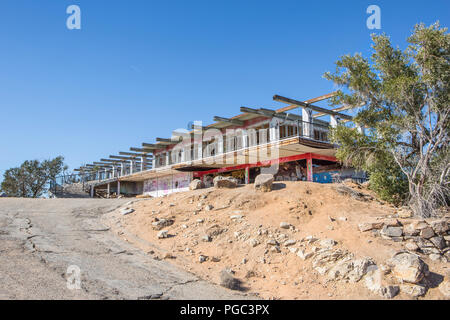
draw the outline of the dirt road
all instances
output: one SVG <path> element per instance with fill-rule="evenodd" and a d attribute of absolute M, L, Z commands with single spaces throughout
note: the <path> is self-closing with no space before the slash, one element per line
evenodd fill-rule
<path fill-rule="evenodd" d="M 84 199 L 25 199 L 3 198 L 0 203 L 0 299 L 246 299 L 245 295 L 211 284 L 165 261 L 156 260 L 146 253 L 139 250 L 120 238 L 101 223 L 102 216 L 129 201 L 124 199 L 116 200 Z M 81 289 L 67 289 L 67 277 L 77 280 L 77 274 L 68 275 L 68 266 L 80 270 Z M 76 287 L 76 280 L 69 283 Z"/>

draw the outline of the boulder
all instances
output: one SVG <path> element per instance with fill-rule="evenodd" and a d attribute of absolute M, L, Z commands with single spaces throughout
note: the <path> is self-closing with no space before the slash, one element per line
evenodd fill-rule
<path fill-rule="evenodd" d="M 407 224 L 403 229 L 404 235 L 407 236 L 415 236 L 419 235 L 420 231 L 421 230 L 416 229 L 414 224 Z"/>
<path fill-rule="evenodd" d="M 204 188 L 205 187 L 204 183 L 200 180 L 198 179 L 194 179 L 189 185 L 189 189 L 191 190 L 195 190 Z"/>
<path fill-rule="evenodd" d="M 234 290 L 240 290 L 241 288 L 241 282 L 240 280 L 233 277 L 233 275 L 227 270 L 225 269 L 221 271 L 220 276 L 220 285 L 229 289 Z"/>
<path fill-rule="evenodd" d="M 433 228 L 431 227 L 426 227 L 420 231 L 420 236 L 423 238 L 428 239 L 432 238 L 435 234 Z"/>
<path fill-rule="evenodd" d="M 134 212 L 134 209 L 128 208 L 124 208 L 120 210 L 120 214 L 123 215 L 127 215 Z"/>
<path fill-rule="evenodd" d="M 353 270 L 353 261 L 344 261 L 340 263 L 339 263 L 332 267 L 328 273 L 327 278 L 330 280 L 341 280 L 346 278 L 349 273 Z"/>
<path fill-rule="evenodd" d="M 383 223 L 381 222 L 366 222 L 358 225 L 359 230 L 362 232 L 369 231 L 373 229 L 380 229 L 383 227 Z"/>
<path fill-rule="evenodd" d="M 389 299 L 391 299 L 396 296 L 399 292 L 400 291 L 399 286 L 395 285 L 391 285 L 387 286 L 384 286 L 380 288 L 379 293 L 382 297 Z"/>
<path fill-rule="evenodd" d="M 412 211 L 405 209 L 403 209 L 399 211 L 398 210 L 397 214 L 399 218 L 403 218 L 403 219 L 407 218 L 411 218 L 413 215 Z"/>
<path fill-rule="evenodd" d="M 413 242 L 408 242 L 407 244 L 406 242 L 405 248 L 410 251 L 417 251 L 419 248 L 417 244 Z"/>
<path fill-rule="evenodd" d="M 443 237 L 439 236 L 436 236 L 429 239 L 432 243 L 433 243 L 435 247 L 441 250 L 445 248 L 446 247 L 446 243 Z"/>
<path fill-rule="evenodd" d="M 441 282 L 438 288 L 441 293 L 447 298 L 450 298 L 450 280 L 448 276 L 443 279 L 445 280 Z"/>
<path fill-rule="evenodd" d="M 430 260 L 435 261 L 439 261 L 443 258 L 442 257 L 440 254 L 436 253 L 431 253 L 433 254 L 429 254 L 429 256 Z"/>
<path fill-rule="evenodd" d="M 152 228 L 155 230 L 160 230 L 164 228 L 165 227 L 172 225 L 174 222 L 174 220 L 170 219 L 159 219 L 155 218 L 156 221 L 152 223 Z"/>
<path fill-rule="evenodd" d="M 413 297 L 417 297 L 425 295 L 427 291 L 427 289 L 425 286 L 412 284 L 402 284 L 400 287 L 401 291 Z"/>
<path fill-rule="evenodd" d="M 372 268 L 376 266 L 375 262 L 370 258 L 363 258 L 361 259 L 354 260 L 353 259 L 352 264 L 353 269 L 348 273 L 346 278 L 352 282 L 357 282 L 361 280 L 364 275 L 368 272 L 370 266 Z"/>
<path fill-rule="evenodd" d="M 264 192 L 268 192 L 272 190 L 272 185 L 274 180 L 274 176 L 271 174 L 261 174 L 256 177 L 254 185 L 255 189 L 260 190 Z"/>
<path fill-rule="evenodd" d="M 421 230 L 428 227 L 429 225 L 423 220 L 413 220 L 410 224 L 412 228 L 420 231 Z"/>
<path fill-rule="evenodd" d="M 218 176 L 213 179 L 214 187 L 217 188 L 236 188 L 238 184 L 238 180 L 232 177 L 228 177 Z"/>
<path fill-rule="evenodd" d="M 360 192 L 353 190 L 353 189 L 342 184 L 341 184 L 337 186 L 336 191 L 341 194 L 344 195 L 350 196 L 355 199 L 358 200 L 363 201 L 367 201 L 366 196 L 366 195 Z"/>
<path fill-rule="evenodd" d="M 158 239 L 160 239 L 167 238 L 168 236 L 168 231 L 166 230 L 162 230 L 160 231 L 159 231 L 157 235 Z"/>
<path fill-rule="evenodd" d="M 323 247 L 329 248 L 334 246 L 338 243 L 335 240 L 331 239 L 324 239 L 320 241 L 320 246 Z"/>
<path fill-rule="evenodd" d="M 259 245 L 259 241 L 256 239 L 253 238 L 248 241 L 248 243 L 253 247 L 257 247 L 255 246 Z"/>
<path fill-rule="evenodd" d="M 209 235 L 205 235 L 202 237 L 202 241 L 207 242 L 211 242 L 212 240 L 212 239 Z"/>
<path fill-rule="evenodd" d="M 315 254 L 312 252 L 306 253 L 304 250 L 300 249 L 297 252 L 297 256 L 299 257 L 303 260 L 305 260 L 313 256 Z"/>
<path fill-rule="evenodd" d="M 446 220 L 437 220 L 430 223 L 430 224 L 436 234 L 443 235 L 449 230 L 449 226 Z"/>
<path fill-rule="evenodd" d="M 401 237 L 403 234 L 403 229 L 402 227 L 398 227 L 388 226 L 385 225 L 381 231 L 381 235 L 387 237 Z"/>
<path fill-rule="evenodd" d="M 280 224 L 280 228 L 287 229 L 289 229 L 291 225 L 289 223 L 285 222 L 281 222 Z"/>
<path fill-rule="evenodd" d="M 284 243 L 284 246 L 287 246 L 285 247 L 290 246 L 296 244 L 296 240 L 292 239 L 288 240 L 287 239 Z"/>
<path fill-rule="evenodd" d="M 399 220 L 392 218 L 388 218 L 390 219 L 385 219 L 382 221 L 384 225 L 384 226 L 391 227 L 396 227 L 401 226 L 401 224 Z"/>
<path fill-rule="evenodd" d="M 426 239 L 420 238 L 421 237 L 417 238 L 416 243 L 422 251 L 425 248 L 433 248 L 434 246 L 432 242 Z"/>
<path fill-rule="evenodd" d="M 216 237 L 223 233 L 227 231 L 226 229 L 220 227 L 219 225 L 215 224 L 207 229 L 206 232 L 207 235 L 213 238 L 214 237 Z"/>
<path fill-rule="evenodd" d="M 408 252 L 401 251 L 396 253 L 390 260 L 389 263 L 392 267 L 392 274 L 403 282 L 411 283 L 416 284 L 422 280 L 428 272 L 428 267 L 418 255 Z"/>

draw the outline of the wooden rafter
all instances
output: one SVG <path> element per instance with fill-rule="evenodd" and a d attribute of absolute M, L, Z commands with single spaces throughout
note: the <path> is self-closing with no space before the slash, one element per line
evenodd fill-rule
<path fill-rule="evenodd" d="M 348 120 L 352 120 L 352 117 L 342 113 L 337 112 L 327 109 L 320 107 L 304 102 L 293 99 L 288 98 L 276 95 L 273 98 L 273 100 L 285 103 L 289 103 L 290 105 L 294 105 L 302 107 L 308 108 L 314 111 L 331 115 L 337 116 L 343 119 Z"/>
<path fill-rule="evenodd" d="M 219 122 L 227 122 L 236 125 L 240 126 L 244 125 L 244 121 L 235 119 L 227 118 L 216 116 L 214 116 L 214 121 Z"/>
<path fill-rule="evenodd" d="M 328 94 L 327 94 L 314 98 L 304 101 L 304 103 L 309 104 L 325 100 L 330 98 L 336 95 L 337 93 L 338 92 L 333 92 Z M 298 107 L 299 106 L 295 104 L 291 104 L 291 105 L 278 109 L 277 112 L 283 112 L 288 111 L 294 109 Z"/>

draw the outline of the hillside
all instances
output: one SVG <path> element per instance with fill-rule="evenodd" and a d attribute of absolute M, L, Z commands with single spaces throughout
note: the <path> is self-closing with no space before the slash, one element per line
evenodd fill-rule
<path fill-rule="evenodd" d="M 404 250 L 408 243 L 420 241 L 419 236 L 408 237 L 405 230 L 402 237 L 394 233 L 423 222 L 412 218 L 400 218 L 408 215 L 378 200 L 372 193 L 361 186 L 352 184 L 343 185 L 302 182 L 274 183 L 274 190 L 266 193 L 255 190 L 252 184 L 232 189 L 221 189 L 209 188 L 174 194 L 161 198 L 136 200 L 125 207 L 135 211 L 123 216 L 119 210 L 109 213 L 106 218 L 112 229 L 125 239 L 150 254 L 156 259 L 166 259 L 207 280 L 220 284 L 220 272 L 226 268 L 236 278 L 242 281 L 242 290 L 266 299 L 380 299 L 393 297 L 397 299 L 411 299 L 421 295 L 420 299 L 449 299 L 448 238 L 447 229 L 433 237 L 445 239 L 442 250 L 416 254 L 428 265 L 430 273 L 422 265 L 418 267 L 421 280 L 414 284 L 399 280 L 399 270 L 389 262 L 395 253 Z M 408 245 L 411 253 L 418 249 Z M 447 227 L 448 214 L 443 221 Z"/>

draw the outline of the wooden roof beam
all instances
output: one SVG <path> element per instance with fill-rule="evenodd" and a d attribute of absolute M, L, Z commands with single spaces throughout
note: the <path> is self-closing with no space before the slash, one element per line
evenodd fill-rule
<path fill-rule="evenodd" d="M 164 145 L 168 145 L 177 144 L 182 140 L 181 137 L 175 137 L 171 139 L 163 138 L 158 138 L 157 136 L 156 140 L 158 143 L 159 144 Z"/>
<path fill-rule="evenodd" d="M 331 110 L 337 112 L 338 112 L 352 109 L 361 107 L 365 105 L 365 103 L 361 103 L 361 104 L 355 106 L 351 105 L 344 105 L 340 107 Z M 313 115 L 314 119 L 315 118 L 327 115 L 324 113 L 318 113 Z"/>
<path fill-rule="evenodd" d="M 304 103 L 310 104 L 328 99 L 336 95 L 337 93 L 338 92 L 334 92 L 327 94 L 314 98 L 304 101 Z M 294 109 L 298 107 L 298 105 L 292 104 L 291 105 L 278 109 L 277 112 L 283 112 L 288 111 Z"/>
<path fill-rule="evenodd" d="M 152 150 L 142 148 L 138 148 L 132 147 L 131 146 L 130 151 L 132 151 L 146 153 L 150 153 L 154 151 Z"/>
<path fill-rule="evenodd" d="M 276 95 L 273 98 L 273 100 L 298 106 L 308 108 L 314 111 L 331 115 L 337 116 L 343 119 L 348 120 L 352 120 L 352 117 L 342 113 L 337 112 L 327 109 L 320 107 L 304 102 L 293 99 L 288 98 Z M 276 111 L 279 112 L 280 109 Z"/>
<path fill-rule="evenodd" d="M 161 147 L 154 144 L 144 143 L 142 143 L 142 145 L 143 149 L 147 151 L 148 152 L 149 150 L 153 150 L 160 149 Z"/>
<path fill-rule="evenodd" d="M 254 109 L 245 107 L 241 107 L 239 111 L 246 113 L 251 113 L 267 117 L 274 117 L 279 118 L 285 120 L 298 121 L 302 121 L 302 118 L 299 116 L 294 114 L 282 113 L 278 113 L 274 110 L 262 108 L 258 109 Z"/>
<path fill-rule="evenodd" d="M 244 121 L 235 119 L 225 118 L 217 116 L 214 116 L 214 121 L 219 122 L 225 122 L 233 124 L 233 125 L 242 126 L 244 125 Z"/>
<path fill-rule="evenodd" d="M 130 156 L 139 157 L 143 157 L 152 158 L 152 155 L 150 155 L 146 153 L 139 153 L 123 152 L 119 152 L 119 155 Z"/>
<path fill-rule="evenodd" d="M 121 156 L 110 155 L 109 157 L 113 159 L 120 159 L 125 161 L 132 160 L 136 160 L 136 158 L 135 157 L 131 157 Z"/>

